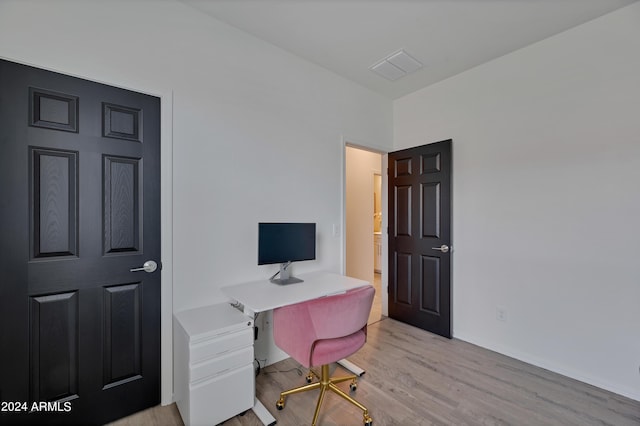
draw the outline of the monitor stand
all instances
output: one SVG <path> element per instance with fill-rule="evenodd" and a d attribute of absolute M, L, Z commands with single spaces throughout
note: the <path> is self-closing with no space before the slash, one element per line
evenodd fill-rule
<path fill-rule="evenodd" d="M 303 282 L 303 280 L 295 277 L 290 276 L 290 272 L 288 268 L 291 264 L 291 262 L 281 263 L 279 272 L 274 275 L 270 280 L 271 283 L 282 285 L 297 283 Z M 280 278 L 273 278 L 279 274 Z"/>

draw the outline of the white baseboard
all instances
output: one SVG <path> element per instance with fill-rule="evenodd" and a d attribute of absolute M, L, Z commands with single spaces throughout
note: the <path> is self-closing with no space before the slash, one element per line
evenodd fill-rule
<path fill-rule="evenodd" d="M 466 342 L 501 354 L 553 372 L 585 383 L 599 388 L 640 402 L 640 389 L 633 389 L 607 382 L 562 365 L 532 356 L 529 354 L 518 351 L 512 348 L 497 344 L 491 344 L 463 335 L 457 334 L 453 337 Z"/>

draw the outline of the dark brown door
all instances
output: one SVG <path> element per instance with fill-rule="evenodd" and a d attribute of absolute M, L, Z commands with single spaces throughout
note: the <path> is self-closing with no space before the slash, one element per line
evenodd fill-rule
<path fill-rule="evenodd" d="M 451 139 L 389 154 L 389 293 L 389 313 L 390 317 L 446 337 L 451 338 L 451 286 L 450 282 L 451 258 L 450 244 L 451 238 Z"/>
<path fill-rule="evenodd" d="M 160 272 L 130 272 L 150 259 L 160 264 L 160 106 L 157 98 L 6 61 L 0 61 L 0 356 L 0 401 L 13 403 L 0 413 L 0 424 L 102 424 L 159 403 L 160 349 Z"/>

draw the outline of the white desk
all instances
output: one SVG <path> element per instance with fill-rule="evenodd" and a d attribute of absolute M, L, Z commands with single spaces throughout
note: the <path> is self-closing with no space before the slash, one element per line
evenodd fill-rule
<path fill-rule="evenodd" d="M 228 297 L 244 305 L 245 314 L 252 317 L 257 313 L 322 297 L 343 293 L 351 289 L 370 285 L 369 282 L 333 273 L 321 271 L 303 274 L 296 277 L 305 280 L 301 283 L 297 283 L 284 285 L 274 284 L 267 279 L 222 287 L 220 290 Z"/>
<path fill-rule="evenodd" d="M 296 276 L 304 281 L 300 283 L 285 285 L 272 284 L 268 279 L 221 287 L 221 291 L 232 300 L 243 305 L 245 314 L 254 319 L 255 314 L 277 308 L 327 296 L 343 293 L 351 289 L 371 285 L 365 281 L 328 272 L 313 272 Z M 253 411 L 260 419 L 264 425 L 272 425 L 276 423 L 275 419 L 256 397 Z M 365 371 L 343 359 L 340 364 L 360 376 Z"/>

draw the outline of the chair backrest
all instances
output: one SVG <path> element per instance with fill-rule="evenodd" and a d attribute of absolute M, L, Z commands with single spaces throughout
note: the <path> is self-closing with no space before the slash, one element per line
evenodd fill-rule
<path fill-rule="evenodd" d="M 325 339 L 342 337 L 352 334 L 366 326 L 375 293 L 375 289 L 371 286 L 365 286 L 348 291 L 343 294 L 330 296 L 305 302 L 318 339 Z"/>

